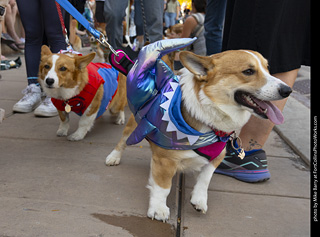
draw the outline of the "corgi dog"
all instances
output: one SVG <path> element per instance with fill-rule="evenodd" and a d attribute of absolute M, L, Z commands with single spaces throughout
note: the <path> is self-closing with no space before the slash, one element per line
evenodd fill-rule
<path fill-rule="evenodd" d="M 214 172 L 225 156 L 225 145 L 233 131 L 241 129 L 247 122 L 251 115 L 270 120 L 274 123 L 278 124 L 283 122 L 282 112 L 269 101 L 282 99 L 288 97 L 291 92 L 291 88 L 283 82 L 269 74 L 266 59 L 259 53 L 247 50 L 228 51 L 210 56 L 199 56 L 187 51 L 181 52 L 179 57 L 185 68 L 181 69 L 179 78 L 173 74 L 160 58 L 167 53 L 192 43 L 195 39 L 177 39 L 160 41 L 143 48 L 140 52 L 137 62 L 127 76 L 127 97 L 129 106 L 133 114 L 130 118 L 125 128 L 121 139 L 115 148 L 106 158 L 106 166 L 119 165 L 122 153 L 126 146 L 137 143 L 145 138 L 150 144 L 152 155 L 149 182 L 147 187 L 150 191 L 149 206 L 147 214 L 149 218 L 165 221 L 169 219 L 170 212 L 166 203 L 167 197 L 170 192 L 172 179 L 178 170 L 182 171 L 187 170 L 200 171 L 195 185 L 192 192 L 190 201 L 196 210 L 206 213 L 208 208 L 207 203 L 208 187 Z M 153 72 L 152 76 L 148 77 L 149 72 Z M 209 155 L 202 155 L 208 150 Z M 150 88 L 156 88 L 155 92 Z"/>
<path fill-rule="evenodd" d="M 93 126 L 95 119 L 101 116 L 107 109 L 113 114 L 119 114 L 115 124 L 124 124 L 125 121 L 124 108 L 126 104 L 126 87 L 125 82 L 127 78 L 123 75 L 118 73 L 110 64 L 102 63 L 91 63 L 96 53 L 91 53 L 85 56 L 83 56 L 67 52 L 66 54 L 60 53 L 56 54 L 51 52 L 49 48 L 44 45 L 41 50 L 41 60 L 39 68 L 39 82 L 47 96 L 51 97 L 51 99 L 58 111 L 60 119 L 60 125 L 57 131 L 57 136 L 67 136 L 69 128 L 69 112 L 73 111 L 80 116 L 79 125 L 76 131 L 72 134 L 68 136 L 68 140 L 73 141 L 78 141 L 83 139 L 87 133 Z"/>
<path fill-rule="evenodd" d="M 70 33 L 69 40 L 72 46 L 75 51 L 80 51 L 82 48 L 82 43 L 81 38 L 77 35 L 77 31 L 80 31 L 77 28 L 78 22 L 70 16 L 70 21 L 71 19 L 70 26 Z"/>

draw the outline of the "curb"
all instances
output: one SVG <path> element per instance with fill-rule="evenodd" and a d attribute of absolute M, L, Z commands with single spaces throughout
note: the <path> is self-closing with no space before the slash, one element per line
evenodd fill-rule
<path fill-rule="evenodd" d="M 274 129 L 279 135 L 301 158 L 309 167 L 310 165 L 310 109 L 305 106 L 295 99 L 291 97 L 289 97 L 285 107 L 283 111 L 283 114 L 285 118 L 285 122 L 283 124 L 275 126 Z"/>

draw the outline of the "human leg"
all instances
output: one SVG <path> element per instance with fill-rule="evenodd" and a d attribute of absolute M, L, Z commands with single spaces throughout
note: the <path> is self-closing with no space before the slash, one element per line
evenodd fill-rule
<path fill-rule="evenodd" d="M 41 10 L 43 17 L 43 21 L 44 29 L 50 48 L 53 53 L 57 53 L 61 50 L 65 50 L 66 48 L 66 44 L 65 39 L 63 35 L 61 24 L 58 13 L 56 5 L 54 0 L 41 0 Z"/>
<path fill-rule="evenodd" d="M 17 0 L 17 2 L 23 26 L 25 30 L 26 37 L 25 48 L 25 55 L 26 69 L 28 81 L 28 85 L 33 84 L 37 84 L 37 78 L 39 67 L 40 58 L 40 54 L 43 37 L 43 28 L 40 11 L 40 4 L 38 0 L 33 0 L 27 1 L 21 0 Z"/>
<path fill-rule="evenodd" d="M 205 21 L 204 25 L 205 29 L 205 35 L 206 41 L 207 55 L 209 55 L 221 52 L 222 44 L 222 36 L 224 19 L 226 7 L 227 0 L 208 0 L 207 2 L 207 6 L 206 11 L 207 13 L 205 17 Z"/>
<path fill-rule="evenodd" d="M 110 0 L 106 0 L 104 6 L 104 15 L 106 22 L 106 32 L 108 37 L 108 41 L 112 47 L 117 48 L 121 46 L 122 45 L 123 33 L 122 21 L 125 16 L 125 10 L 128 4 L 128 0 L 116 0 L 118 1 Z"/>
<path fill-rule="evenodd" d="M 170 24 L 170 15 L 169 17 L 170 13 L 169 12 L 165 12 L 164 17 L 165 23 L 165 27 L 168 28 L 169 28 Z"/>
<path fill-rule="evenodd" d="M 163 34 L 163 13 L 164 7 L 163 0 L 153 0 L 155 1 L 144 0 L 144 11 L 146 19 L 147 26 L 146 27 L 146 31 L 147 31 L 149 35 L 149 39 L 151 43 L 155 42 L 159 40 L 162 40 Z"/>
<path fill-rule="evenodd" d="M 6 8 L 5 23 L 7 30 L 7 32 L 12 38 L 15 42 L 15 46 L 19 49 L 24 49 L 24 44 L 20 39 L 20 38 L 17 34 L 14 27 L 17 10 L 16 2 L 12 0 L 11 0 L 8 5 L 7 10 Z"/>
<path fill-rule="evenodd" d="M 242 141 L 243 147 L 247 152 L 254 149 L 262 149 L 269 136 L 270 133 L 274 126 L 275 125 L 268 120 L 262 120 L 254 116 L 252 116 L 247 124 L 241 129 L 240 137 Z M 298 69 L 282 73 L 272 74 L 281 80 L 291 87 L 292 87 L 297 77 Z M 286 103 L 287 99 L 282 100 L 272 102 L 282 111 Z"/>

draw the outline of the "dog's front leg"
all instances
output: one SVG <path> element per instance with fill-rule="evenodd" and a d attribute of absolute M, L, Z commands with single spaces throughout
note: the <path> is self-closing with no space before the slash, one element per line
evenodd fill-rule
<path fill-rule="evenodd" d="M 121 138 L 117 145 L 114 149 L 106 158 L 106 162 L 105 162 L 107 166 L 114 166 L 119 164 L 121 159 L 122 154 L 126 147 L 127 147 L 126 142 L 126 141 L 130 135 L 134 130 L 136 128 L 137 124 L 133 115 L 132 113 L 128 121 L 128 122 L 125 127 Z"/>
<path fill-rule="evenodd" d="M 80 119 L 78 129 L 72 134 L 68 136 L 68 140 L 73 141 L 78 141 L 83 139 L 87 133 L 89 131 L 90 131 L 93 126 L 95 120 L 97 115 L 97 112 L 93 114 L 88 116 L 87 114 L 83 114 Z"/>
<path fill-rule="evenodd" d="M 149 183 L 147 187 L 150 191 L 149 207 L 148 209 L 147 216 L 152 219 L 156 219 L 164 222 L 169 219 L 170 211 L 166 204 L 167 198 L 170 192 L 171 187 L 172 177 L 176 174 L 177 166 L 176 162 L 165 157 L 157 157 L 153 149 L 153 156 L 151 164 L 151 170 L 150 174 Z"/>
<path fill-rule="evenodd" d="M 67 136 L 69 128 L 69 114 L 64 111 L 59 111 L 58 109 L 58 113 L 60 118 L 60 124 L 56 134 L 58 134 L 56 135 L 60 137 L 64 136 Z"/>
<path fill-rule="evenodd" d="M 215 170 L 219 165 L 223 159 L 225 155 L 225 149 L 215 160 L 205 165 L 202 169 L 197 178 L 197 181 L 195 185 L 191 194 L 191 199 L 190 201 L 193 206 L 197 211 L 201 211 L 206 214 L 208 208 L 207 204 L 208 194 L 208 188 L 213 174 Z"/>

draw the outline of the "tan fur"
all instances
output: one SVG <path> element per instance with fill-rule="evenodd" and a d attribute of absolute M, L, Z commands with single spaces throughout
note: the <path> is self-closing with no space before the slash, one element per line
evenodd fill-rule
<path fill-rule="evenodd" d="M 50 93 L 54 90 L 57 92 L 63 89 L 73 89 L 76 94 L 67 98 L 63 98 L 65 101 L 66 100 L 80 93 L 84 88 L 88 82 L 88 76 L 87 65 L 92 61 L 95 56 L 95 53 L 91 53 L 85 56 L 59 54 L 55 64 L 55 72 L 59 80 L 58 88 L 50 89 L 45 87 L 44 81 L 53 64 L 52 59 L 54 55 L 47 46 L 42 46 L 41 56 L 41 60 L 39 68 L 39 81 L 46 91 Z M 127 102 L 126 97 L 126 77 L 119 73 L 119 78 L 118 88 L 115 96 L 110 105 L 110 111 L 121 114 L 115 123 L 122 124 L 124 121 L 124 108 Z M 98 90 L 89 107 L 82 116 L 89 118 L 97 113 L 100 107 L 104 91 L 102 84 Z M 68 114 L 64 111 L 58 111 L 60 119 L 62 123 L 68 122 Z M 65 136 L 66 132 L 57 131 L 58 136 Z M 67 130 L 66 125 L 64 125 L 64 129 Z M 89 131 L 93 124 L 87 130 Z M 77 138 L 72 140 L 81 140 Z M 88 127 L 90 124 L 85 123 Z M 55 98 L 58 99 L 62 99 L 62 98 Z M 80 129 L 80 122 L 79 127 Z"/>
<path fill-rule="evenodd" d="M 199 56 L 189 52 L 180 52 L 180 61 L 185 65 L 188 65 L 185 59 L 186 55 L 192 54 L 196 58 L 194 59 L 206 67 L 206 75 L 195 75 L 196 89 L 196 95 L 202 85 L 205 93 L 213 102 L 220 104 L 226 104 L 230 103 L 230 98 L 227 94 L 226 91 L 241 87 L 244 83 L 248 91 L 248 87 L 253 91 L 263 86 L 266 82 L 260 71 L 258 69 L 257 61 L 253 59 L 250 55 L 237 50 L 233 50 L 210 56 Z M 251 77 L 247 77 L 241 72 L 249 68 L 257 70 L 257 73 Z M 264 67 L 267 71 L 267 62 L 261 55 L 251 51 L 257 55 L 263 62 Z M 192 68 L 188 68 L 192 73 L 197 74 Z"/>
<path fill-rule="evenodd" d="M 228 132 L 234 131 L 244 125 L 250 117 L 250 112 L 237 103 L 234 98 L 235 92 L 243 89 L 247 92 L 253 94 L 260 90 L 267 82 L 268 71 L 267 66 L 267 61 L 258 53 L 251 51 L 247 52 L 239 51 L 228 51 L 223 53 L 210 56 L 199 56 L 189 52 L 180 52 L 180 59 L 182 63 L 193 75 L 189 73 L 183 74 L 186 78 L 180 78 L 180 82 L 182 94 L 181 112 L 185 120 L 190 126 L 199 131 L 216 129 Z M 168 150 L 160 147 L 149 140 L 152 153 L 151 169 L 148 188 L 150 189 L 150 197 L 148 213 L 149 217 L 164 221 L 169 217 L 169 210 L 166 204 L 166 198 L 170 191 L 172 178 L 178 170 L 188 170 L 188 169 L 201 171 L 191 195 L 191 204 L 197 209 L 205 213 L 207 210 L 207 189 L 214 171 L 222 161 L 225 155 L 225 149 L 211 162 L 199 156 L 191 150 Z M 106 165 L 117 165 L 120 163 L 121 155 L 126 146 L 126 141 L 137 125 L 132 114 L 118 144 L 106 159 Z M 196 101 L 204 100 L 207 107 L 203 105 L 202 115 L 209 121 L 205 121 L 196 114 L 194 108 L 189 107 L 198 104 L 190 102 L 190 98 Z M 256 72 L 249 75 L 243 72 L 252 69 Z M 238 111 L 229 114 L 228 108 Z M 262 69 L 258 61 L 251 53 L 258 57 L 261 63 Z M 211 110 L 209 118 L 204 110 Z M 231 119 L 230 115 L 240 115 L 235 119 Z M 219 126 L 230 128 L 230 131 L 222 129 Z M 213 121 L 217 123 L 213 125 L 209 124 Z M 185 104 L 186 98 L 189 104 Z M 279 92 L 276 87 L 275 91 Z M 170 58 L 163 58 L 167 60 Z"/>
<path fill-rule="evenodd" d="M 118 114 L 121 110 L 122 112 L 127 103 L 126 79 L 128 78 L 121 73 L 119 73 L 118 89 L 114 97 L 109 106 L 109 109 L 110 113 L 114 114 Z"/>
<path fill-rule="evenodd" d="M 82 48 L 82 42 L 80 37 L 76 34 L 77 22 L 75 19 L 71 19 L 72 17 L 70 16 L 71 21 L 70 24 L 70 30 L 69 39 L 70 43 L 75 51 L 80 51 Z"/>

